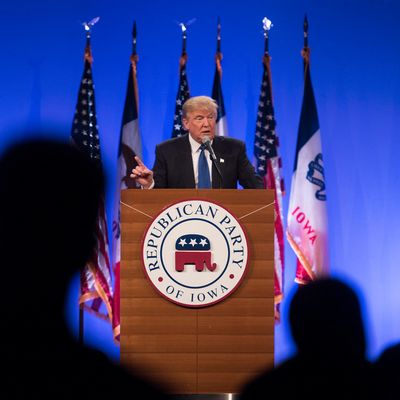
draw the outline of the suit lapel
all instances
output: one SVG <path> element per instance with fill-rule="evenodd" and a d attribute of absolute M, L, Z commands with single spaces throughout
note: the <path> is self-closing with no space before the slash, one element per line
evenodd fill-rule
<path fill-rule="evenodd" d="M 181 181 L 184 185 L 181 187 L 190 188 L 195 188 L 195 183 L 193 165 L 190 142 L 189 141 L 188 134 L 184 135 L 179 143 L 179 149 L 177 153 L 178 159 L 177 165 L 181 166 L 177 172 L 178 176 L 182 177 Z"/>
<path fill-rule="evenodd" d="M 213 142 L 212 147 L 216 156 L 217 160 L 217 162 L 222 173 L 223 173 L 223 167 L 220 161 L 220 160 L 224 158 L 223 155 L 223 137 L 221 137 L 215 136 Z M 212 188 L 216 189 L 221 188 L 223 188 L 223 182 L 221 182 L 221 178 L 218 173 L 213 162 L 212 167 Z"/>

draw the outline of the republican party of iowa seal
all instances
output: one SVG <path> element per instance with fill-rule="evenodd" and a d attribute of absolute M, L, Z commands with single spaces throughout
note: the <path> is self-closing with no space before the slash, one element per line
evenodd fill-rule
<path fill-rule="evenodd" d="M 156 290 L 163 296 L 174 303 L 188 307 L 202 307 L 212 305 L 225 299 L 238 288 L 246 273 L 248 261 L 248 245 L 246 235 L 239 221 L 225 208 L 213 202 L 201 200 L 185 200 L 167 207 L 153 219 L 146 231 L 143 239 L 142 252 L 143 266 L 146 275 Z"/>

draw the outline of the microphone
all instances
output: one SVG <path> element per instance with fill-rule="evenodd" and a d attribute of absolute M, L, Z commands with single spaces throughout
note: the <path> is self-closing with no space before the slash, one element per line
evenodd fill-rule
<path fill-rule="evenodd" d="M 209 151 L 211 160 L 215 167 L 219 175 L 220 179 L 220 188 L 222 188 L 222 184 L 223 178 L 222 173 L 220 169 L 219 163 L 216 156 L 214 151 L 211 145 L 211 141 L 209 136 L 205 136 L 202 138 L 202 142 L 205 146 L 208 151 Z"/>
<path fill-rule="evenodd" d="M 217 159 L 213 149 L 211 145 L 211 141 L 209 137 L 210 136 L 205 136 L 202 138 L 202 142 L 206 147 L 210 154 L 210 157 L 213 159 L 211 160 L 217 161 Z"/>

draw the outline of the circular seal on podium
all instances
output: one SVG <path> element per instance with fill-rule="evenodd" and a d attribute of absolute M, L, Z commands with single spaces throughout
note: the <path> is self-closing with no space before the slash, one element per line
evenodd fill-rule
<path fill-rule="evenodd" d="M 227 298 L 239 287 L 247 271 L 249 250 L 246 234 L 238 219 L 227 209 L 213 202 L 196 199 L 190 199 L 173 204 L 162 210 L 150 223 L 144 235 L 142 246 L 142 256 L 144 272 L 154 288 L 164 297 L 170 301 L 182 306 L 198 308 L 213 305 Z"/>

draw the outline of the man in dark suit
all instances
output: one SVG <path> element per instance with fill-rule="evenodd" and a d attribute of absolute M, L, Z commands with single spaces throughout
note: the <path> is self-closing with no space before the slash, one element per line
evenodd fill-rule
<path fill-rule="evenodd" d="M 137 156 L 136 159 L 138 165 L 132 170 L 131 176 L 145 189 L 158 188 L 207 188 L 202 184 L 201 169 L 201 158 L 205 156 L 206 170 L 209 175 L 208 183 L 210 188 L 221 188 L 228 189 L 236 188 L 238 182 L 244 188 L 254 189 L 263 187 L 262 178 L 256 175 L 254 168 L 247 157 L 245 145 L 242 141 L 236 139 L 224 137 L 215 137 L 215 130 L 218 104 L 211 98 L 206 96 L 197 96 L 189 99 L 183 106 L 183 113 L 182 120 L 185 128 L 189 134 L 168 140 L 156 146 L 156 157 L 153 170 L 148 169 Z"/>

